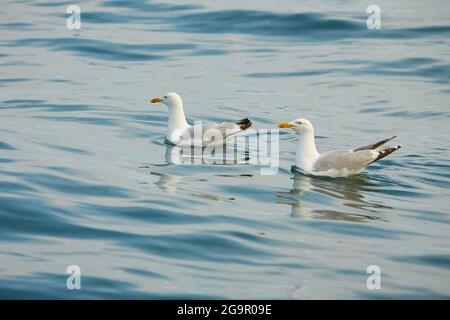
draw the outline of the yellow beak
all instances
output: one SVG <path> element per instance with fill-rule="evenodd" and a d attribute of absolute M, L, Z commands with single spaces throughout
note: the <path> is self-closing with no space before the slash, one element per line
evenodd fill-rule
<path fill-rule="evenodd" d="M 149 101 L 152 103 L 156 103 L 161 102 L 161 99 L 159 98 L 153 98 Z"/>
<path fill-rule="evenodd" d="M 287 122 L 280 122 L 279 124 L 278 122 L 278 127 L 281 128 L 293 128 L 293 125 L 292 125 Z"/>

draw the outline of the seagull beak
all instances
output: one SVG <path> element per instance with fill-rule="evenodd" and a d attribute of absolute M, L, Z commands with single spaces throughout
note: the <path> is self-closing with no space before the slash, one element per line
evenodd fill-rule
<path fill-rule="evenodd" d="M 163 101 L 159 98 L 153 98 L 149 101 L 152 103 L 157 103 Z"/>
<path fill-rule="evenodd" d="M 280 122 L 279 124 L 278 122 L 278 127 L 281 128 L 293 128 L 293 125 L 289 124 L 291 123 L 285 122 Z"/>

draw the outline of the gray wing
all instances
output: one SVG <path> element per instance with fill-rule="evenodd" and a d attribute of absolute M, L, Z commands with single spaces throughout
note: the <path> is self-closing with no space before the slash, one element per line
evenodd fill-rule
<path fill-rule="evenodd" d="M 319 158 L 315 162 L 313 166 L 313 171 L 318 172 L 330 170 L 341 170 L 358 171 L 363 169 L 376 159 L 378 155 L 378 152 L 372 150 L 350 151 L 332 151 L 325 153 L 321 154 Z"/>
<path fill-rule="evenodd" d="M 206 124 L 199 126 L 193 126 L 188 129 L 188 131 L 191 137 L 194 137 L 194 134 L 202 134 L 205 140 L 212 140 L 208 137 L 217 137 L 217 138 L 221 137 L 221 139 L 241 131 L 239 125 L 231 122 L 224 122 L 220 124 Z"/>
<path fill-rule="evenodd" d="M 188 128 L 187 131 L 189 137 L 194 138 L 194 144 L 199 145 L 208 145 L 208 144 L 222 141 L 229 137 L 245 130 L 251 126 L 252 124 L 250 120 L 245 118 L 246 119 L 241 119 L 234 122 L 223 122 L 219 124 L 206 124 L 199 126 L 193 126 Z"/>

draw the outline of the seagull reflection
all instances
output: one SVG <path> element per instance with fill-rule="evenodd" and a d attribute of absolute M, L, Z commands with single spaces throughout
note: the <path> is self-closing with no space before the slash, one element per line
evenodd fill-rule
<path fill-rule="evenodd" d="M 248 165 L 250 157 L 248 150 L 240 150 L 236 148 L 223 147 L 205 148 L 196 148 L 188 146 L 177 146 L 166 144 L 165 159 L 165 163 L 144 165 L 140 168 L 163 167 L 169 167 L 175 165 L 194 165 L 198 164 L 221 165 Z M 154 183 L 163 191 L 171 193 L 182 191 L 181 192 L 201 199 L 220 201 L 229 201 L 235 199 L 231 197 L 225 197 L 204 192 L 205 188 L 201 187 L 202 191 L 195 191 L 193 183 L 202 182 L 207 182 L 210 180 L 203 178 L 199 178 L 198 175 L 192 177 L 180 176 L 170 173 L 165 173 L 158 170 L 158 172 L 154 171 L 149 172 L 153 175 L 159 176 L 159 180 Z M 232 175 L 216 174 L 216 176 L 250 177 L 254 175 L 251 174 L 236 174 Z"/>
<path fill-rule="evenodd" d="M 330 178 L 309 176 L 297 171 L 293 166 L 293 188 L 288 192 L 278 192 L 277 198 L 287 200 L 277 202 L 292 205 L 291 216 L 296 217 L 333 220 L 341 220 L 357 222 L 362 222 L 370 220 L 380 220 L 379 214 L 381 209 L 393 209 L 389 207 L 367 201 L 362 192 L 379 192 L 375 189 L 376 184 L 366 177 L 362 175 L 356 176 L 350 178 L 334 179 Z M 335 207 L 345 207 L 342 211 L 329 208 L 330 199 Z"/>
<path fill-rule="evenodd" d="M 177 185 L 181 183 L 184 177 L 168 174 L 155 172 L 151 172 L 152 175 L 156 175 L 160 177 L 158 181 L 154 182 L 161 190 L 169 193 L 173 193 L 177 191 Z"/>
<path fill-rule="evenodd" d="M 170 193 L 180 192 L 184 194 L 192 196 L 206 200 L 221 201 L 231 201 L 236 199 L 232 197 L 224 197 L 201 191 L 196 191 L 192 184 L 194 182 L 208 182 L 208 180 L 206 179 L 185 177 L 181 176 L 175 176 L 175 175 L 152 171 L 151 174 L 154 175 L 159 176 L 159 180 L 154 183 L 163 191 Z"/>

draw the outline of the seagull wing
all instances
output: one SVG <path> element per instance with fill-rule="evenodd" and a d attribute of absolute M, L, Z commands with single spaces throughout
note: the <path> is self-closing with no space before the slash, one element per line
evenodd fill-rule
<path fill-rule="evenodd" d="M 244 131 L 252 125 L 251 121 L 246 118 L 231 122 L 223 122 L 219 124 L 205 124 L 194 126 L 189 127 L 186 132 L 188 137 L 191 139 L 188 144 L 192 144 L 198 146 L 206 146 L 220 142 L 224 141 L 227 138 L 236 134 Z"/>
<path fill-rule="evenodd" d="M 313 172 L 322 172 L 326 171 L 331 170 L 341 171 L 346 170 L 350 172 L 358 172 L 362 170 L 366 167 L 371 163 L 377 159 L 379 152 L 372 150 L 363 150 L 359 151 L 332 151 L 321 154 L 319 158 L 314 162 L 313 167 Z"/>

